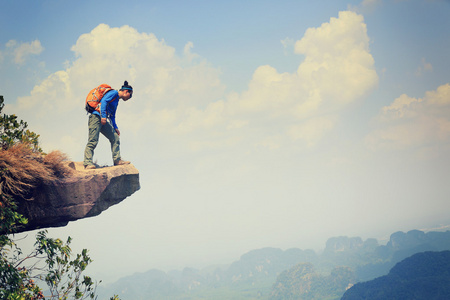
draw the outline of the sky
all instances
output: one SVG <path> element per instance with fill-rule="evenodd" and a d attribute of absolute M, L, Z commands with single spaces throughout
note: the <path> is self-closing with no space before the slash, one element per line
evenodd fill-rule
<path fill-rule="evenodd" d="M 49 236 L 64 238 L 71 235 L 73 250 L 88 248 L 94 263 L 88 268 L 96 279 L 111 282 L 121 277 L 155 268 L 164 270 L 232 263 L 248 251 L 265 247 L 313 249 L 323 249 L 328 238 L 336 236 L 388 239 L 392 232 L 444 228 L 450 224 L 449 150 L 450 146 L 450 0 L 278 1 L 130 1 L 3 0 L 0 15 L 0 93 L 6 99 L 5 113 L 14 114 L 28 122 L 29 129 L 39 134 L 42 148 L 47 152 L 60 149 L 73 161 L 82 161 L 87 138 L 87 117 L 84 107 L 85 97 L 91 88 L 106 82 L 118 90 L 126 79 L 134 88 L 133 99 L 119 104 L 116 117 L 121 134 L 122 159 L 130 160 L 139 171 L 141 190 L 96 217 L 72 222 L 64 228 L 49 229 Z M 94 157 L 99 164 L 113 164 L 107 138 L 101 137 Z"/>

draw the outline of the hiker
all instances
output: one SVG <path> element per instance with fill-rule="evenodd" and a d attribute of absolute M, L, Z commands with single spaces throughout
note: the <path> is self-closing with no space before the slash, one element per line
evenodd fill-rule
<path fill-rule="evenodd" d="M 100 132 L 110 141 L 113 161 L 115 166 L 129 164 L 131 163 L 121 159 L 120 150 L 120 139 L 119 141 L 120 132 L 116 123 L 115 118 L 117 107 L 119 103 L 119 99 L 126 101 L 132 97 L 133 89 L 126 80 L 119 91 L 112 89 L 107 85 L 102 85 L 97 88 L 106 87 L 106 93 L 98 95 L 97 96 L 102 99 L 98 102 L 90 105 L 96 105 L 95 108 L 89 107 L 88 98 L 86 101 L 86 109 L 90 112 L 88 124 L 89 132 L 88 142 L 85 149 L 84 158 L 84 165 L 85 169 L 95 169 L 96 167 L 93 161 L 94 150 L 98 143 Z M 96 88 L 87 97 L 95 96 Z"/>

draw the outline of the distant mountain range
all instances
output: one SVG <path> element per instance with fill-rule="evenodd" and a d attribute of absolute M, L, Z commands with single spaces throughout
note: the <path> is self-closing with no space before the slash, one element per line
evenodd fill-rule
<path fill-rule="evenodd" d="M 361 299 L 376 300 L 403 299 L 414 300 L 414 299 L 439 300 L 450 299 L 450 251 L 443 251 L 441 252 L 426 252 L 418 253 L 396 264 L 388 274 L 367 282 L 358 283 L 347 291 L 342 298 L 342 300 L 357 300 Z"/>
<path fill-rule="evenodd" d="M 319 254 L 312 250 L 293 249 L 283 250 L 275 248 L 265 248 L 251 251 L 245 254 L 238 260 L 225 267 L 212 267 L 201 270 L 186 268 L 181 271 L 164 272 L 159 270 L 150 270 L 144 273 L 139 273 L 120 279 L 112 285 L 98 287 L 99 299 L 105 299 L 115 294 L 119 295 L 122 300 L 181 299 L 221 299 L 340 299 L 347 289 L 358 282 L 367 281 L 387 274 L 395 264 L 416 253 L 428 251 L 439 251 L 450 250 L 450 231 L 425 233 L 418 230 L 406 232 L 397 232 L 391 235 L 389 242 L 385 245 L 379 245 L 376 239 L 368 239 L 364 241 L 358 237 L 334 237 L 329 239 L 323 252 Z"/>

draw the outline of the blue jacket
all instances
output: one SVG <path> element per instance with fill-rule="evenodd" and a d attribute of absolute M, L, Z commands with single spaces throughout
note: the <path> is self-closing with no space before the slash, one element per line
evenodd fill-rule
<path fill-rule="evenodd" d="M 111 90 L 104 95 L 101 100 L 101 109 L 100 107 L 101 112 L 95 111 L 92 113 L 98 115 L 102 118 L 109 118 L 114 128 L 114 129 L 118 129 L 118 127 L 115 120 L 115 116 L 118 104 L 119 104 L 119 100 L 118 91 L 116 90 Z"/>

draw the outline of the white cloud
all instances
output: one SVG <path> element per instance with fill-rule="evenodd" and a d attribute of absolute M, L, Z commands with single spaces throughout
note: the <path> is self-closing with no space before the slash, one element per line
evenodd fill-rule
<path fill-rule="evenodd" d="M 184 47 L 183 54 L 184 52 L 184 57 L 186 58 L 188 62 L 193 62 L 191 61 L 195 59 L 200 57 L 196 54 L 191 52 L 192 48 L 193 50 L 194 44 L 192 42 L 188 42 Z"/>
<path fill-rule="evenodd" d="M 382 2 L 382 0 L 364 0 L 361 2 L 361 6 L 366 7 L 372 7 L 380 5 Z"/>
<path fill-rule="evenodd" d="M 376 128 L 366 139 L 368 146 L 374 149 L 385 149 L 413 147 L 418 148 L 427 147 L 432 148 L 450 144 L 450 84 L 446 84 L 437 88 L 437 90 L 427 92 L 424 97 L 419 99 L 410 97 L 405 94 L 394 100 L 392 104 L 383 108 L 376 120 L 375 124 Z"/>
<path fill-rule="evenodd" d="M 129 26 L 114 28 L 101 24 L 88 33 L 81 35 L 72 49 L 76 56 L 76 60 L 68 64 L 65 70 L 54 73 L 33 89 L 30 96 L 19 98 L 17 110 L 25 120 L 30 120 L 46 142 L 54 147 L 61 145 L 61 141 L 76 138 L 85 139 L 84 100 L 88 91 L 100 83 L 108 83 L 117 88 L 127 79 L 135 91 L 131 101 L 119 105 L 118 123 L 122 133 L 132 131 L 134 136 L 144 143 L 160 138 L 174 137 L 175 149 L 181 149 L 186 146 L 197 151 L 213 147 L 233 147 L 234 142 L 249 150 L 258 146 L 277 149 L 290 143 L 312 146 L 325 137 L 339 121 L 338 115 L 348 104 L 359 100 L 377 85 L 378 78 L 373 66 L 373 59 L 369 51 L 369 42 L 363 17 L 353 12 L 340 12 L 338 18 L 333 18 L 318 28 L 309 28 L 302 39 L 295 43 L 295 53 L 304 55 L 305 59 L 294 73 L 281 73 L 267 64 L 256 69 L 246 91 L 227 95 L 219 77 L 221 72 L 196 54 L 192 53 L 193 42 L 186 43 L 181 57 L 176 55 L 175 49 L 150 33 L 141 33 Z M 81 152 L 84 141 L 76 151 Z M 44 132 L 51 127 L 53 132 Z"/>
<path fill-rule="evenodd" d="M 326 117 L 323 117 L 309 120 L 299 125 L 292 126 L 289 130 L 289 135 L 295 140 L 299 139 L 304 140 L 309 147 L 314 146 L 318 140 L 320 140 L 325 133 L 331 129 L 334 125 L 334 120 Z"/>
<path fill-rule="evenodd" d="M 349 10 L 351 10 L 362 14 L 369 13 L 375 10 L 378 6 L 382 5 L 383 1 L 384 0 L 363 0 L 361 3 L 355 6 L 349 5 Z"/>
<path fill-rule="evenodd" d="M 8 52 L 12 52 L 12 53 L 14 57 L 14 61 L 16 64 L 23 65 L 29 56 L 34 55 L 39 55 L 44 49 L 41 44 L 39 40 L 35 40 L 29 43 L 19 43 L 15 40 L 11 40 L 6 43 L 6 47 L 8 48 Z"/>
<path fill-rule="evenodd" d="M 422 57 L 421 64 L 417 69 L 415 73 L 416 76 L 420 76 L 423 75 L 424 72 L 430 72 L 434 69 L 433 68 L 432 64 L 427 62 L 424 57 L 423 59 Z"/>
<path fill-rule="evenodd" d="M 339 18 L 331 18 L 330 22 L 322 24 L 319 28 L 311 28 L 307 30 L 304 37 L 295 43 L 295 53 L 304 55 L 305 59 L 299 66 L 296 73 L 278 73 L 276 69 L 268 65 L 257 68 L 254 73 L 247 90 L 240 95 L 233 95 L 227 98 L 225 112 L 229 113 L 232 120 L 237 116 L 241 119 L 247 120 L 249 124 L 257 124 L 261 129 L 277 127 L 281 135 L 287 137 L 293 141 L 302 141 L 310 146 L 318 141 L 328 133 L 338 121 L 337 115 L 350 103 L 358 101 L 377 85 L 378 77 L 374 68 L 374 61 L 369 51 L 369 41 L 363 17 L 354 12 L 339 12 Z M 328 114 L 330 119 L 324 121 L 323 114 Z"/>
<path fill-rule="evenodd" d="M 412 98 L 403 93 L 399 98 L 395 99 L 391 105 L 382 108 L 383 113 L 382 117 L 392 119 L 403 118 L 411 114 L 416 115 L 416 111 L 412 107 L 416 104 L 422 102 L 422 99 Z"/>
<path fill-rule="evenodd" d="M 374 5 L 378 3 L 380 3 L 383 1 L 379 0 L 363 0 L 361 4 L 361 5 L 366 6 Z"/>
<path fill-rule="evenodd" d="M 118 124 L 135 132 L 144 132 L 149 135 L 165 128 L 175 128 L 186 119 L 185 109 L 192 107 L 199 109 L 204 108 L 209 102 L 222 96 L 224 88 L 217 76 L 221 73 L 199 58 L 192 62 L 192 44 L 188 44 L 186 48 L 188 59 L 175 55 L 175 49 L 165 44 L 164 40 L 158 40 L 153 34 L 141 33 L 128 26 L 113 29 L 103 23 L 88 33 L 81 35 L 72 49 L 77 58 L 63 70 L 54 73 L 33 88 L 29 96 L 19 98 L 15 107 L 10 109 L 28 121 L 33 130 L 41 134 L 44 144 L 52 148 L 65 148 L 61 141 L 75 137 L 80 139 L 80 149 L 69 149 L 80 152 L 84 145 L 86 126 L 84 107 L 84 101 L 88 91 L 101 83 L 107 83 L 118 89 L 124 80 L 128 80 L 135 90 L 132 100 L 126 103 L 121 103 L 118 114 Z M 11 42 L 11 47 L 16 46 Z"/>
<path fill-rule="evenodd" d="M 298 73 L 308 86 L 318 87 L 323 98 L 336 103 L 349 103 L 361 98 L 377 84 L 378 78 L 373 66 L 375 62 L 369 51 L 369 39 L 363 17 L 353 12 L 346 11 L 339 13 L 339 18 L 331 18 L 330 22 L 322 24 L 320 28 L 311 28 L 306 31 L 304 38 L 296 43 L 296 52 L 306 56 L 305 61 L 299 66 Z"/>
<path fill-rule="evenodd" d="M 295 40 L 291 38 L 288 37 L 280 41 L 284 49 L 285 56 L 286 54 L 291 53 L 295 43 Z"/>

